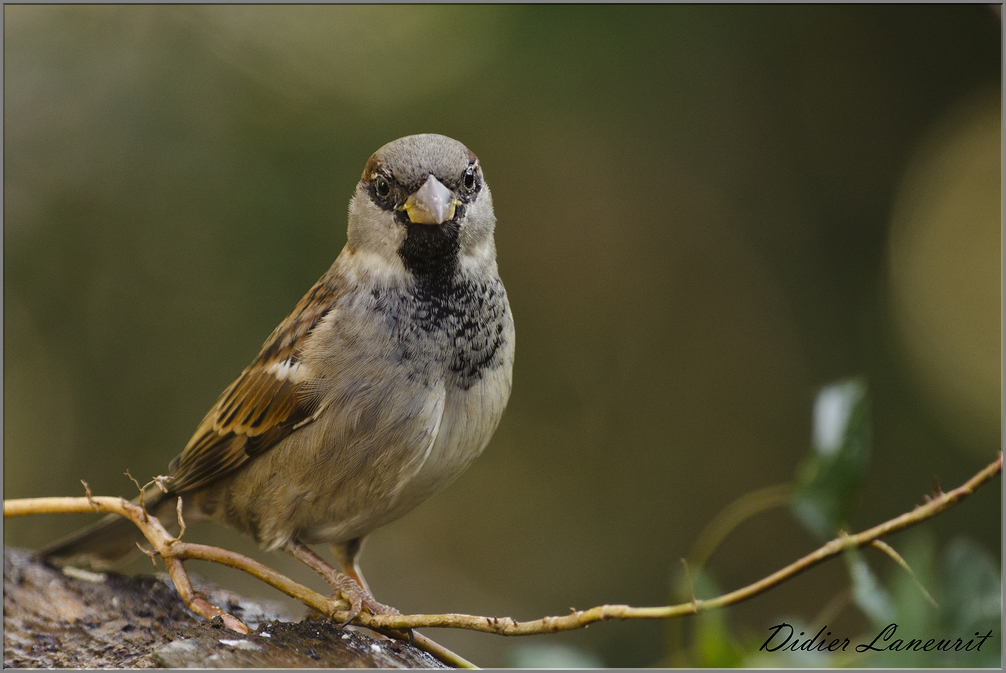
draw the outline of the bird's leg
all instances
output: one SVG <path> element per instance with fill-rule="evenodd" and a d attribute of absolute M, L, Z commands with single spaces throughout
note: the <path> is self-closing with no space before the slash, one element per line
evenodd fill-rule
<path fill-rule="evenodd" d="M 350 615 L 344 625 L 354 620 L 364 607 L 373 614 L 400 614 L 395 609 L 377 602 L 364 587 L 353 577 L 334 568 L 304 544 L 297 541 L 290 541 L 284 549 L 293 556 L 307 565 L 321 575 L 335 591 L 337 596 L 350 602 Z"/>
<path fill-rule="evenodd" d="M 363 538 L 357 538 L 343 543 L 332 543 L 330 547 L 335 558 L 342 568 L 342 572 L 351 577 L 366 591 L 370 593 L 369 587 L 361 571 L 357 560 L 362 547 Z"/>
<path fill-rule="evenodd" d="M 363 537 L 340 543 L 332 543 L 330 547 L 335 558 L 345 574 L 353 579 L 373 598 L 371 591 L 363 575 L 358 562 L 359 555 L 362 548 Z M 383 614 L 401 614 L 397 609 L 377 603 L 387 611 Z M 408 628 L 409 644 L 415 646 L 413 630 Z M 377 634 L 384 638 L 384 634 Z"/>
<path fill-rule="evenodd" d="M 363 602 L 374 614 L 388 614 L 395 615 L 400 613 L 397 609 L 380 603 L 375 600 L 359 566 L 358 559 L 362 547 L 363 538 L 359 537 L 344 543 L 332 543 L 330 547 L 336 560 L 340 564 L 343 573 L 353 579 L 363 590 L 370 603 Z"/>

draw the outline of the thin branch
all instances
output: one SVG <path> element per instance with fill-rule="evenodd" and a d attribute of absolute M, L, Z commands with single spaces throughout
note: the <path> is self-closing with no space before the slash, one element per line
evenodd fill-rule
<path fill-rule="evenodd" d="M 405 630 L 416 628 L 458 628 L 509 636 L 532 635 L 579 629 L 596 622 L 629 619 L 668 619 L 735 604 L 752 597 L 850 548 L 872 545 L 873 541 L 911 527 L 956 505 L 1002 472 L 1003 457 L 1001 451 L 997 459 L 957 489 L 927 497 L 927 502 L 911 511 L 858 534 L 843 534 L 790 565 L 748 586 L 709 600 L 694 599 L 684 604 L 659 607 L 633 607 L 626 605 L 604 605 L 566 615 L 521 622 L 509 617 L 492 617 L 457 614 L 423 615 L 380 615 L 360 614 L 353 623 L 406 639 Z M 345 603 L 324 597 L 247 557 L 214 547 L 180 542 L 168 534 L 154 517 L 142 525 L 142 510 L 119 498 L 94 497 L 90 498 L 47 498 L 4 501 L 4 516 L 47 513 L 90 512 L 96 509 L 126 516 L 140 527 L 167 564 L 169 558 L 180 567 L 182 558 L 213 561 L 243 570 L 335 620 L 346 619 Z"/>
<path fill-rule="evenodd" d="M 889 557 L 905 571 L 926 600 L 933 607 L 939 610 L 940 606 L 918 579 L 913 570 L 900 554 L 888 544 L 879 539 L 874 539 L 870 545 L 879 550 Z"/>
<path fill-rule="evenodd" d="M 703 567 L 708 559 L 726 536 L 745 520 L 765 510 L 785 505 L 789 500 L 792 490 L 791 484 L 779 484 L 758 489 L 743 495 L 726 507 L 707 525 L 693 545 L 688 557 L 690 565 L 697 571 Z"/>

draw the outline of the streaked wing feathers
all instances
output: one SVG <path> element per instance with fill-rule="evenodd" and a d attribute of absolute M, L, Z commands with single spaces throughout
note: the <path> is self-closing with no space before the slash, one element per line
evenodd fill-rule
<path fill-rule="evenodd" d="M 317 403 L 304 384 L 311 376 L 299 359 L 304 340 L 331 309 L 338 294 L 327 275 L 315 285 L 268 338 L 258 356 L 223 393 L 203 420 L 181 455 L 171 463 L 172 491 L 183 491 L 196 489 L 238 468 L 251 457 L 267 450 L 304 424 L 313 420 Z"/>

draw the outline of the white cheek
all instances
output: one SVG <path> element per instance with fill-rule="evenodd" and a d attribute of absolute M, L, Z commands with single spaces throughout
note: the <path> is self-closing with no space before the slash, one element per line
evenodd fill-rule
<path fill-rule="evenodd" d="M 491 238 L 480 242 L 461 256 L 461 263 L 462 271 L 469 273 L 483 272 L 495 262 L 495 248 Z"/>
<path fill-rule="evenodd" d="M 397 253 L 374 252 L 363 248 L 358 248 L 353 255 L 353 264 L 347 265 L 344 271 L 349 281 L 359 283 L 364 282 L 383 285 L 397 285 L 410 277 Z"/>

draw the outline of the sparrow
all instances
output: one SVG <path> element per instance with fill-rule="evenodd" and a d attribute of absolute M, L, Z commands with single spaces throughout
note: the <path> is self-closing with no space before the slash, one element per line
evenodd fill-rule
<path fill-rule="evenodd" d="M 376 615 L 395 611 L 375 601 L 357 563 L 362 541 L 370 532 L 404 515 L 457 478 L 486 447 L 499 422 L 511 392 L 515 334 L 509 302 L 497 269 L 492 198 L 477 156 L 459 142 L 440 134 L 406 136 L 385 145 L 369 158 L 349 206 L 347 243 L 333 264 L 266 340 L 259 354 L 215 402 L 180 455 L 170 462 L 163 490 L 148 485 L 142 496 L 146 507 L 170 529 L 178 530 L 177 503 L 180 498 L 185 522 L 210 519 L 252 536 L 263 550 L 285 550 L 321 574 L 357 615 L 363 607 Z M 113 567 L 135 552 L 143 537 L 134 525 L 120 516 L 109 516 L 37 553 L 55 565 L 87 563 L 99 570 Z M 327 563 L 307 545 L 329 543 L 342 572 Z"/>

